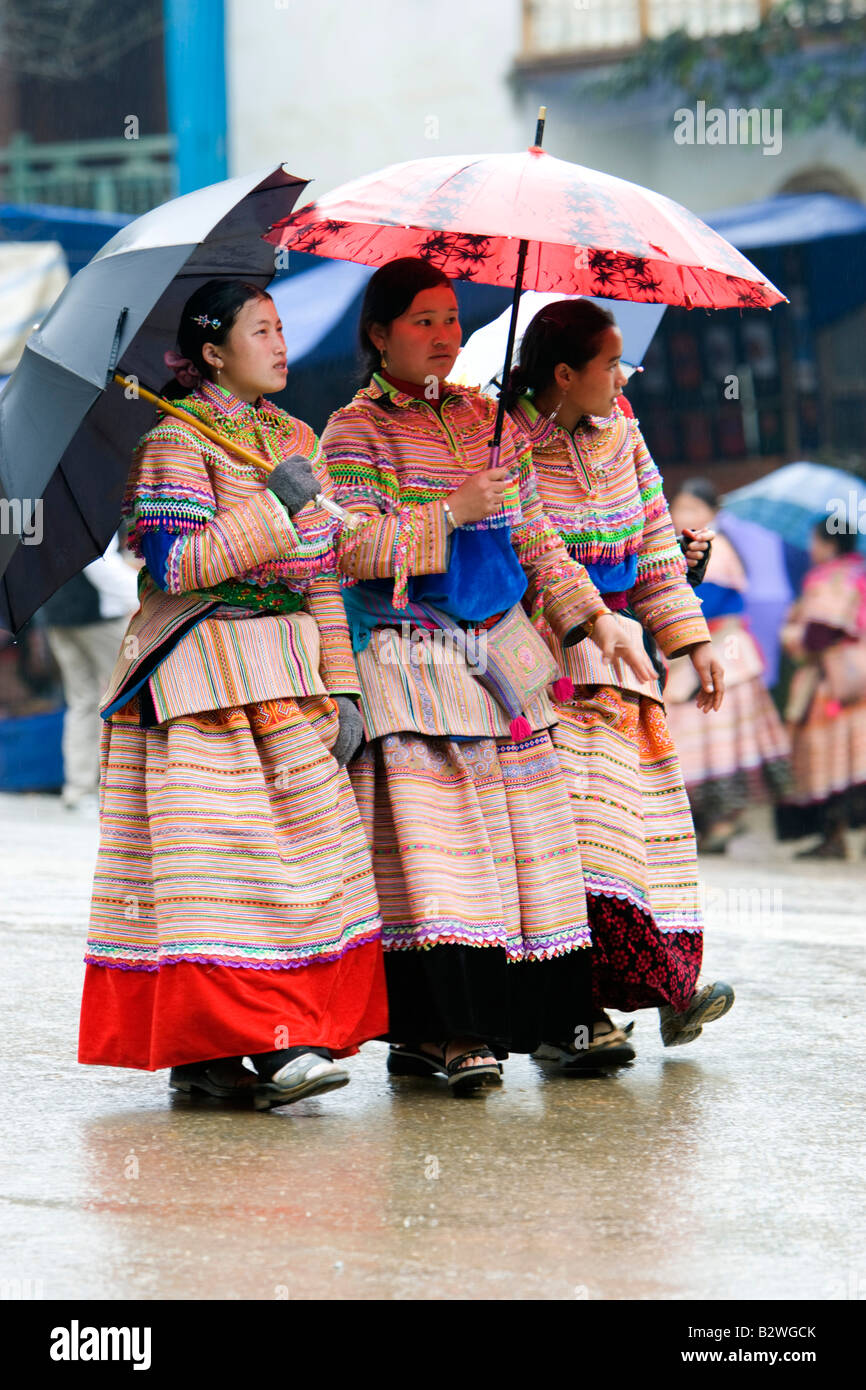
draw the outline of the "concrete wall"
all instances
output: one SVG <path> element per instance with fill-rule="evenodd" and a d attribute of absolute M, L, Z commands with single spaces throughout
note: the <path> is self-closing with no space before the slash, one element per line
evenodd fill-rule
<path fill-rule="evenodd" d="M 520 0 L 325 0 L 226 0 L 230 174 L 240 174 L 283 159 L 295 173 L 316 178 L 309 195 L 318 196 L 349 178 L 401 160 L 441 154 L 511 150 L 531 143 L 535 122 L 519 127 L 514 100 L 505 79 L 519 46 Z"/>

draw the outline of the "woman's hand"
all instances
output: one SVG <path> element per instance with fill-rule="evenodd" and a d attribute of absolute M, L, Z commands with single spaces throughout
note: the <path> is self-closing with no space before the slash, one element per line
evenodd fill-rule
<path fill-rule="evenodd" d="M 498 510 L 513 476 L 512 467 L 501 467 L 493 469 L 487 469 L 471 476 L 454 492 L 446 499 L 457 526 L 484 519 Z"/>
<path fill-rule="evenodd" d="M 701 684 L 696 700 L 697 707 L 704 712 L 718 710 L 721 706 L 724 693 L 724 668 L 715 654 L 711 642 L 707 641 L 695 645 L 688 653 Z"/>
<path fill-rule="evenodd" d="M 592 629 L 591 638 L 599 648 L 606 662 L 611 663 L 618 661 L 624 662 L 641 682 L 650 682 L 657 679 L 657 673 L 643 646 L 634 645 L 628 635 L 612 613 L 602 615 L 596 620 Z"/>
<path fill-rule="evenodd" d="M 688 567 L 693 569 L 699 565 L 710 543 L 715 537 L 715 532 L 707 528 L 696 530 L 684 528 L 682 534 L 687 544 L 684 548 L 684 553 Z"/>

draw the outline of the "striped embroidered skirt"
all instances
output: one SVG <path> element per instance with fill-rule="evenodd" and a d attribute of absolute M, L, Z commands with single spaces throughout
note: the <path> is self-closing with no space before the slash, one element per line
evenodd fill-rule
<path fill-rule="evenodd" d="M 573 702 L 558 706 L 559 722 L 553 730 L 553 740 L 568 783 L 587 892 L 593 943 L 593 998 L 595 1007 L 629 1010 L 669 1003 L 681 1011 L 691 999 L 701 962 L 703 938 L 694 829 L 678 761 L 661 706 L 654 700 L 607 686 L 577 688 Z"/>
<path fill-rule="evenodd" d="M 866 824 L 866 699 L 847 705 L 840 705 L 819 691 L 812 703 L 804 723 L 791 728 L 792 756 L 792 789 L 777 810 L 777 829 L 781 839 L 788 840 L 814 834 L 827 834 L 836 824 L 857 827 Z"/>
<path fill-rule="evenodd" d="M 685 784 L 698 830 L 703 834 L 713 823 L 741 813 L 751 802 L 773 800 L 783 794 L 790 782 L 789 739 L 782 720 L 760 676 L 726 689 L 721 709 L 705 714 L 692 702 L 666 705 L 668 726 L 681 761 Z"/>
<path fill-rule="evenodd" d="M 179 717 L 153 728 L 141 728 L 135 698 L 105 725 L 102 744 L 100 844 L 94 882 L 78 1059 L 86 1063 L 148 1069 L 307 1044 L 346 1054 L 387 1028 L 380 922 L 367 845 L 347 775 L 329 754 L 338 730 L 336 707 L 326 696 L 274 701 Z"/>
<path fill-rule="evenodd" d="M 705 715 L 694 703 L 699 683 L 687 656 L 672 661 L 664 693 L 668 727 L 677 750 L 697 830 L 703 836 L 717 823 L 737 817 L 753 801 L 777 800 L 790 785 L 789 736 L 763 680 L 764 664 L 762 654 L 746 623 L 735 614 L 710 620 L 714 654 L 724 666 L 726 687 L 722 708 Z"/>
<path fill-rule="evenodd" d="M 438 1041 L 463 1036 L 482 1039 L 500 1053 L 532 1050 L 541 1040 L 568 1040 L 588 1017 L 590 940 L 579 847 L 565 785 L 548 732 L 543 731 L 516 745 L 505 739 L 456 739 L 409 733 L 387 735 L 369 743 L 349 769 L 369 844 L 382 913 L 392 1041 Z"/>

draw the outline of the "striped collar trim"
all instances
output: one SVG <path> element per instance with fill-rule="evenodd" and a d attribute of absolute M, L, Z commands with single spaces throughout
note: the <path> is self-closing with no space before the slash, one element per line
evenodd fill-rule
<path fill-rule="evenodd" d="M 374 373 L 368 386 L 360 389 L 359 394 L 373 400 L 381 399 L 386 394 L 395 406 L 406 406 L 419 402 L 419 398 L 402 391 L 378 373 Z M 447 382 L 440 383 L 443 403 L 449 396 L 464 397 L 479 394 L 477 389 L 460 386 Z"/>
<path fill-rule="evenodd" d="M 528 396 L 523 396 L 518 400 L 516 409 L 520 411 L 528 426 L 526 430 L 531 442 L 535 444 L 547 442 L 550 438 L 559 437 L 566 445 L 575 438 L 548 416 L 543 415 Z M 610 417 L 601 417 L 590 415 L 584 416 L 578 423 L 576 430 L 600 432 L 608 427 L 623 414 L 618 406 Z"/>
<path fill-rule="evenodd" d="M 256 412 L 265 402 L 262 396 L 253 404 L 241 399 L 207 379 L 203 379 L 201 384 L 193 395 L 202 400 L 218 413 L 234 418 L 241 417 L 247 412 Z"/>

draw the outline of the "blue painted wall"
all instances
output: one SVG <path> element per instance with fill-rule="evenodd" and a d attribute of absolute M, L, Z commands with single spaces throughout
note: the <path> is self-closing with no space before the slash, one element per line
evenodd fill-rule
<path fill-rule="evenodd" d="M 177 140 L 178 192 L 182 194 L 227 178 L 227 119 L 224 0 L 163 0 L 164 10 L 166 86 L 169 126 Z"/>

